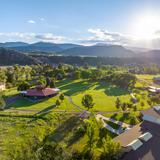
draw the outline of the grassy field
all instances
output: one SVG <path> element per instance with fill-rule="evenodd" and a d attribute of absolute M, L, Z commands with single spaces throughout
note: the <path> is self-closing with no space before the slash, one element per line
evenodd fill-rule
<path fill-rule="evenodd" d="M 65 98 L 63 102 L 61 102 L 61 105 L 57 107 L 55 104 L 56 101 L 58 97 L 51 97 L 53 98 L 48 98 L 41 101 L 35 102 L 33 102 L 27 99 L 28 98 L 23 98 L 10 105 L 10 108 L 15 108 L 21 110 L 27 110 L 25 111 L 29 110 L 42 111 L 40 112 L 45 111 L 51 111 L 55 110 L 56 111 L 60 110 L 77 111 L 77 109 L 69 102 L 68 98 Z"/>
<path fill-rule="evenodd" d="M 154 83 L 153 80 L 154 77 L 160 77 L 160 75 L 156 74 L 158 75 L 156 75 L 142 74 L 138 75 L 136 75 L 136 77 L 145 81 L 148 83 L 152 83 L 150 84 Z M 156 84 L 157 86 L 159 85 L 157 84 Z"/>
<path fill-rule="evenodd" d="M 140 114 L 138 111 L 137 112 L 129 113 L 124 113 L 126 114 L 121 113 L 115 114 L 103 114 L 104 116 L 115 119 L 115 120 L 122 121 L 128 124 L 134 124 L 132 123 L 136 124 L 139 123 L 139 118 L 138 118 Z"/>
<path fill-rule="evenodd" d="M 82 97 L 86 94 L 91 94 L 94 100 L 95 105 L 93 110 L 96 111 L 116 111 L 117 109 L 115 106 L 115 102 L 117 97 L 119 97 L 122 102 L 129 102 L 131 97 L 128 91 L 122 88 L 117 87 L 106 82 L 95 82 L 79 80 L 77 81 L 71 81 L 65 80 L 58 83 L 58 87 L 64 92 L 64 94 L 68 95 L 72 97 L 74 103 L 82 108 L 84 108 L 81 103 Z M 140 100 L 140 102 L 135 105 L 137 105 L 137 109 L 139 110 L 148 108 L 149 106 L 147 102 L 147 91 L 146 91 L 135 89 L 135 93 L 136 95 Z M 142 108 L 141 103 L 143 100 L 144 105 Z"/>
<path fill-rule="evenodd" d="M 82 151 L 86 144 L 87 138 L 87 134 L 78 134 L 78 129 L 84 124 L 83 120 L 75 115 L 80 111 L 71 103 L 70 98 L 66 97 L 59 107 L 55 107 L 55 103 L 58 98 L 58 94 L 57 96 L 51 98 L 47 98 L 43 100 L 35 102 L 31 101 L 26 98 L 22 97 L 20 98 L 9 106 L 10 108 L 4 111 L 0 111 L 0 155 L 4 148 L 9 145 L 13 148 L 16 141 L 22 140 L 24 144 L 29 139 L 34 135 L 39 135 L 42 140 L 46 132 L 50 132 L 48 139 L 56 141 L 63 145 L 69 152 L 75 150 Z M 131 97 L 128 91 L 122 88 L 117 87 L 106 82 L 99 81 L 95 82 L 86 80 L 61 80 L 63 81 L 56 82 L 56 86 L 66 95 L 71 97 L 74 103 L 82 108 L 84 108 L 81 103 L 83 95 L 87 94 L 91 94 L 93 97 L 95 105 L 93 109 L 95 111 L 102 111 L 103 116 L 111 117 L 117 120 L 123 121 L 129 124 L 137 123 L 139 122 L 137 118 L 139 114 L 139 112 L 132 113 L 127 115 L 122 113 L 114 114 L 105 114 L 105 112 L 112 111 L 116 111 L 115 101 L 118 96 L 122 102 L 129 102 Z M 150 107 L 147 103 L 147 91 L 141 90 L 137 87 L 134 91 L 135 95 L 141 100 L 137 104 L 137 109 L 144 109 Z M 14 88 L 5 91 L 5 97 L 8 98 L 18 94 L 16 88 Z M 107 131 L 109 136 L 113 138 L 117 135 L 115 135 Z M 54 119 L 50 120 L 50 115 L 55 115 Z M 143 107 L 139 104 L 143 101 L 145 105 Z M 96 131 L 97 138 L 99 133 L 97 126 Z M 56 118 L 56 114 L 60 114 L 60 118 Z M 5 157 L 0 157 L 0 159 L 5 160 Z M 117 128 L 117 125 L 109 124 Z"/>
<path fill-rule="evenodd" d="M 56 83 L 57 87 L 66 95 L 71 97 L 74 103 L 84 109 L 86 109 L 81 105 L 82 97 L 86 94 L 91 94 L 94 100 L 95 105 L 94 106 L 93 110 L 96 111 L 116 111 L 117 109 L 115 106 L 115 102 L 117 97 L 119 97 L 122 103 L 123 102 L 129 102 L 131 97 L 128 91 L 122 88 L 117 87 L 106 82 L 96 82 L 85 80 L 63 80 Z M 22 97 L 14 103 L 10 105 L 10 108 L 15 108 L 18 110 L 28 110 L 37 112 L 40 111 L 56 111 L 60 110 L 73 111 L 78 111 L 78 110 L 69 100 L 67 96 L 58 108 L 55 105 L 55 103 L 58 98 L 58 96 L 56 96 L 51 98 L 47 98 L 41 101 L 35 102 L 30 101 L 27 99 Z M 147 91 L 139 90 L 135 89 L 135 93 L 136 95 L 140 100 L 140 102 L 136 104 L 138 110 L 145 109 L 149 107 L 148 103 L 147 102 Z M 6 91 L 4 95 L 8 97 L 18 93 L 15 88 Z M 144 104 L 144 106 L 141 106 L 141 105 L 142 100 Z"/>

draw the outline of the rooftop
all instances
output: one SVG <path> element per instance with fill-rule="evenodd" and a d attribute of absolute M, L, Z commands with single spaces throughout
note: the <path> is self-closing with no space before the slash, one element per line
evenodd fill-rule
<path fill-rule="evenodd" d="M 156 106 L 152 107 L 146 110 L 141 111 L 142 115 L 146 115 L 151 116 L 156 118 L 160 118 L 160 110 L 158 110 L 159 106 Z"/>
<path fill-rule="evenodd" d="M 144 120 L 141 124 L 137 125 L 131 129 L 123 133 L 115 138 L 113 139 L 117 142 L 120 142 L 122 147 L 126 147 L 131 146 L 131 151 L 130 151 L 124 155 L 121 159 L 124 160 L 159 160 L 160 154 L 159 150 L 160 144 L 160 126 L 157 124 L 152 123 L 145 121 Z M 141 143 L 142 141 L 142 145 Z"/>
<path fill-rule="evenodd" d="M 59 89 L 57 88 L 47 88 L 40 86 L 38 86 L 35 88 L 27 90 L 27 94 L 25 95 L 30 96 L 45 97 L 50 96 L 48 95 L 53 95 L 59 92 Z"/>

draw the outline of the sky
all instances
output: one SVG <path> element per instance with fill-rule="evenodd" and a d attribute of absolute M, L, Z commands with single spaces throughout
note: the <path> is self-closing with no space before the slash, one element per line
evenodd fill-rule
<path fill-rule="evenodd" d="M 22 41 L 30 43 L 42 41 L 57 43 L 76 43 L 88 45 L 99 43 L 116 44 L 133 46 L 158 48 L 160 43 L 160 22 L 158 22 L 160 18 L 160 0 L 0 0 L 0 42 L 17 41 Z"/>

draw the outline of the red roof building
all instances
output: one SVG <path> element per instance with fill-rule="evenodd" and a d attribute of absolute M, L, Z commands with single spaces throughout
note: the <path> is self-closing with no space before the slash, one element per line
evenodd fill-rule
<path fill-rule="evenodd" d="M 57 88 L 47 88 L 43 86 L 38 86 L 35 88 L 27 90 L 26 95 L 26 96 L 33 97 L 46 97 L 56 95 L 58 93 L 59 93 L 60 90 Z"/>

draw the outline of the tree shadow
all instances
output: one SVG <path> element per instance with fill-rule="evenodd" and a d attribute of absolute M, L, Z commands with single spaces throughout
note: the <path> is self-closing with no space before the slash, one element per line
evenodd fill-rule
<path fill-rule="evenodd" d="M 116 118 L 118 114 L 116 113 L 111 116 L 112 119 L 116 119 Z"/>
<path fill-rule="evenodd" d="M 59 142 L 63 140 L 64 138 L 68 136 L 69 132 L 72 132 L 81 122 L 81 120 L 77 117 L 73 116 L 71 117 L 64 122 L 53 132 L 49 138 L 51 140 L 56 141 L 54 142 Z"/>
<path fill-rule="evenodd" d="M 95 89 L 95 90 L 99 90 L 104 89 L 104 93 L 109 96 L 119 96 L 128 94 L 128 91 L 126 89 L 118 87 L 118 86 L 108 83 L 107 83 L 103 81 L 102 81 L 98 83 L 98 85 Z"/>
<path fill-rule="evenodd" d="M 95 82 L 90 82 L 85 80 L 83 81 L 70 83 L 66 85 L 60 86 L 59 89 L 63 91 L 64 89 L 64 94 L 69 95 L 69 96 L 74 95 L 78 93 L 83 92 L 86 90 L 87 90 L 94 85 Z"/>
<path fill-rule="evenodd" d="M 122 113 L 124 114 L 120 117 L 119 121 L 120 121 L 124 122 L 125 120 L 127 120 L 125 121 L 130 120 L 130 113 Z"/>
<path fill-rule="evenodd" d="M 23 108 L 27 107 L 31 107 L 33 105 L 39 104 L 44 102 L 51 98 L 52 97 L 48 97 L 40 100 L 34 101 L 32 101 L 27 98 L 22 97 L 18 99 L 13 103 L 8 106 L 8 108 L 19 108 L 23 107 Z"/>
<path fill-rule="evenodd" d="M 71 146 L 78 141 L 85 135 L 85 131 L 81 131 L 81 132 L 77 130 L 75 131 L 74 131 L 73 135 L 68 141 L 68 145 L 66 146 L 70 147 Z"/>
<path fill-rule="evenodd" d="M 53 110 L 56 106 L 57 105 L 53 105 L 49 106 L 40 111 L 35 114 L 36 115 L 43 115 L 44 116 L 52 111 L 52 108 Z"/>

